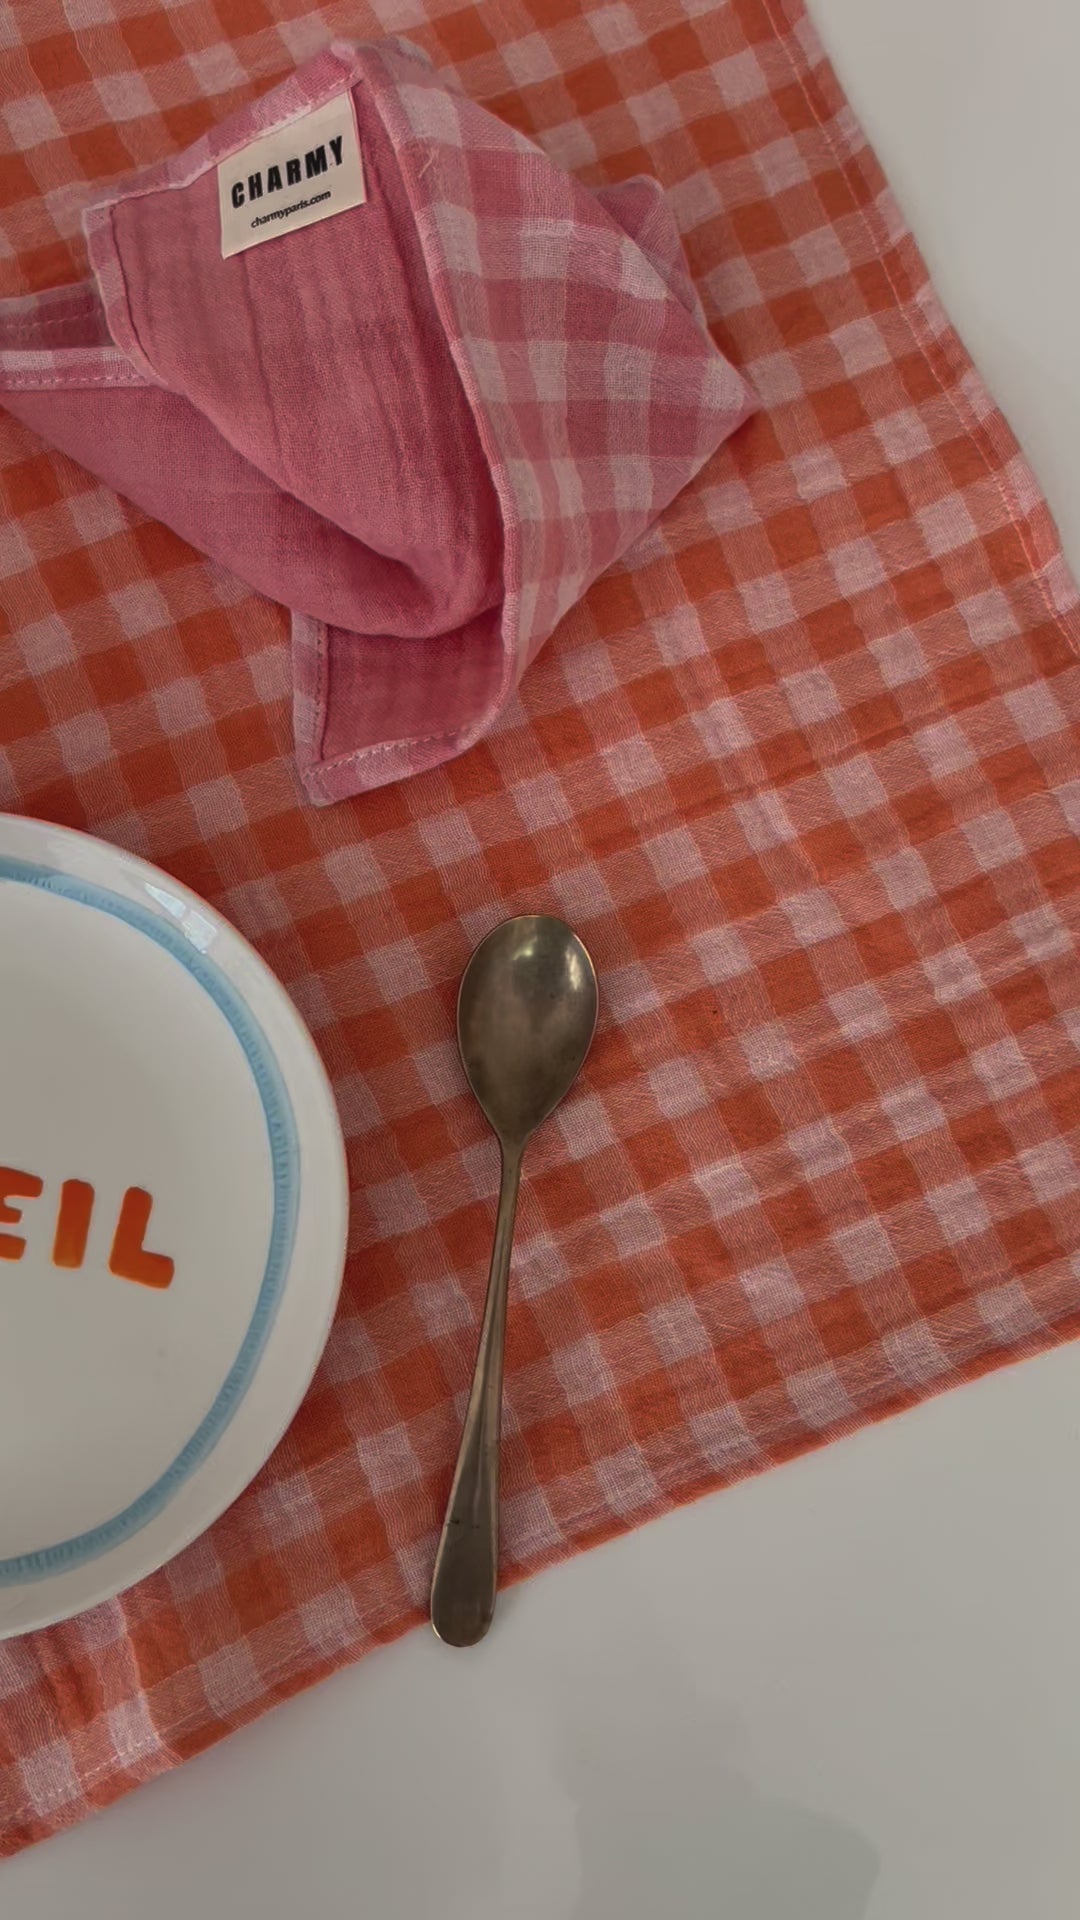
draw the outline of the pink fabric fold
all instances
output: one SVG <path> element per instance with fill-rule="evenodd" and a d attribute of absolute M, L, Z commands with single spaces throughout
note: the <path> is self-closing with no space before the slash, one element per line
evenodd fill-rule
<path fill-rule="evenodd" d="M 710 342 L 670 211 L 656 182 L 640 179 L 593 194 L 557 169 L 536 146 L 443 83 L 417 49 L 391 41 L 360 47 L 339 43 L 202 141 L 92 206 L 84 219 L 94 281 L 0 306 L 0 391 L 5 405 L 38 433 L 293 614 L 297 757 L 310 796 L 326 802 L 437 764 L 470 746 L 495 721 L 527 664 L 567 610 L 657 516 L 754 407 L 746 383 Z M 368 187 L 365 204 L 222 259 L 216 167 L 253 141 L 350 91 Z"/>

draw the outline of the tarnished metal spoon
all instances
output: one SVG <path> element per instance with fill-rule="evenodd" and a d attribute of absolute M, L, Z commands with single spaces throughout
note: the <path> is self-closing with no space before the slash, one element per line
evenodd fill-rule
<path fill-rule="evenodd" d="M 539 915 L 511 919 L 494 929 L 476 949 L 463 976 L 458 1001 L 458 1044 L 470 1087 L 501 1143 L 502 1179 L 488 1287 L 476 1363 L 451 1492 L 436 1557 L 431 1594 L 431 1620 L 438 1637 L 455 1646 L 473 1645 L 488 1631 L 495 1607 L 498 1566 L 499 1450 L 508 1276 L 522 1157 L 530 1137 L 563 1098 L 579 1074 L 595 1030 L 598 1000 L 597 978 L 589 954 L 572 930 L 557 918 Z"/>

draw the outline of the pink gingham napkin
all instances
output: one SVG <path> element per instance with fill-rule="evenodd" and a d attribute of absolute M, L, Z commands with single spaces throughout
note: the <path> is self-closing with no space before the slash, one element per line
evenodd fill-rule
<path fill-rule="evenodd" d="M 669 209 L 656 182 L 640 178 L 590 194 L 531 143 L 443 82 L 416 48 L 393 41 L 358 47 L 339 42 L 215 132 L 93 206 L 84 219 L 95 281 L 0 307 L 0 385 L 5 405 L 42 436 L 294 614 L 296 746 L 309 795 L 325 802 L 428 768 L 464 750 L 492 725 L 525 667 L 562 616 L 665 507 L 753 408 L 746 384 L 711 343 Z M 217 167 L 254 141 L 307 115 L 348 91 L 354 108 L 368 196 L 360 206 L 222 258 Z"/>

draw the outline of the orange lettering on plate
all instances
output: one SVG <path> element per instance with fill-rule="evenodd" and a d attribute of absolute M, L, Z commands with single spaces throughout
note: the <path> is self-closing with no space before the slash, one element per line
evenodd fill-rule
<path fill-rule="evenodd" d="M 80 1269 L 85 1255 L 95 1196 L 93 1186 L 76 1178 L 63 1182 L 57 1218 L 53 1250 L 53 1263 L 59 1268 Z"/>
<path fill-rule="evenodd" d="M 158 1290 L 168 1287 L 174 1275 L 174 1262 L 170 1257 L 147 1251 L 143 1244 L 153 1205 L 150 1194 L 139 1188 L 127 1189 L 122 1203 L 109 1261 L 110 1271 L 115 1275 Z"/>
<path fill-rule="evenodd" d="M 17 1224 L 22 1220 L 22 1208 L 8 1204 L 13 1199 L 31 1199 L 39 1197 L 43 1189 L 43 1182 L 40 1178 L 15 1169 L 0 1167 L 0 1223 Z M 21 1259 L 25 1249 L 25 1237 L 16 1234 L 0 1233 L 0 1259 L 15 1261 Z"/>

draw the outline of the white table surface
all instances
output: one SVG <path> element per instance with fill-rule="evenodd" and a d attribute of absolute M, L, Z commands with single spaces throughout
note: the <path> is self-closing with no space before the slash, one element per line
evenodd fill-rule
<path fill-rule="evenodd" d="M 505 1597 L 493 1637 L 472 1655 L 445 1651 L 424 1631 L 376 1654 L 84 1826 L 0 1867 L 3 1920 L 113 1920 L 116 1914 L 270 1920 L 909 1920 L 1067 1920 L 1080 1902 L 1080 1344 L 983 1381 L 577 1559 Z M 813 0 L 827 43 L 927 254 L 944 298 L 1045 483 L 1075 565 L 1080 563 L 1080 243 L 1078 239 L 1080 12 L 1063 0 Z"/>

